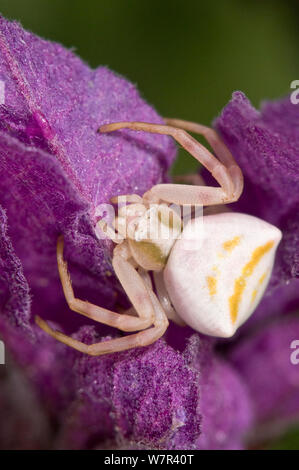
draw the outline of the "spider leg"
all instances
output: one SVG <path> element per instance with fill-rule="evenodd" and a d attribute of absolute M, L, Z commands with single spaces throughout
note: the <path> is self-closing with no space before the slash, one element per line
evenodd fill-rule
<path fill-rule="evenodd" d="M 65 344 L 83 353 L 95 356 L 127 350 L 132 348 L 148 346 L 159 339 L 165 332 L 168 326 L 168 320 L 155 295 L 152 291 L 150 295 L 153 306 L 156 314 L 153 327 L 147 329 L 137 333 L 123 337 L 89 345 L 79 341 L 51 328 L 46 322 L 39 317 L 36 318 L 36 322 L 43 330 L 56 339 Z"/>
<path fill-rule="evenodd" d="M 88 345 L 66 335 L 52 328 L 43 320 L 39 317 L 36 317 L 36 323 L 47 333 L 61 342 L 81 352 L 94 356 L 126 350 L 128 349 L 150 345 L 162 336 L 168 327 L 168 320 L 157 298 L 152 290 L 144 284 L 141 277 L 125 258 L 123 258 L 120 254 L 116 254 L 114 258 L 114 268 L 117 272 L 121 283 L 124 276 L 129 276 L 133 275 L 132 285 L 141 281 L 145 289 L 142 293 L 134 291 L 134 296 L 130 290 L 134 289 L 130 286 L 127 292 L 129 296 L 134 297 L 135 307 L 139 314 L 146 315 L 153 312 L 154 316 L 153 322 L 150 316 L 152 327 L 131 335 L 102 342 Z M 109 312 L 121 318 L 126 317 L 127 323 L 143 319 L 124 315 L 114 314 L 114 312 Z M 88 313 L 80 311 L 78 312 L 82 314 L 102 322 L 103 321 Z M 100 314 L 99 309 L 95 313 Z M 81 308 L 81 304 L 77 305 Z"/>
<path fill-rule="evenodd" d="M 79 299 L 75 298 L 66 262 L 63 257 L 63 248 L 64 244 L 62 236 L 59 236 L 57 244 L 57 260 L 59 273 L 65 297 L 70 309 L 93 320 L 119 329 L 123 331 L 135 331 L 145 329 L 152 325 L 155 317 L 154 309 L 151 303 L 149 294 L 144 282 L 140 276 L 128 260 L 121 255 L 127 255 L 127 251 L 125 246 L 115 248 L 114 255 L 112 263 L 116 274 L 136 311 L 138 313 L 138 317 L 125 314 L 120 314 Z"/>
<path fill-rule="evenodd" d="M 227 203 L 235 201 L 239 198 L 243 188 L 243 179 L 241 171 L 229 151 L 215 131 L 204 126 L 197 125 L 190 123 L 185 123 L 184 121 L 168 120 L 169 124 L 177 124 L 181 127 L 175 127 L 171 125 L 163 125 L 140 122 L 122 122 L 109 124 L 101 126 L 99 130 L 101 133 L 113 131 L 124 128 L 161 134 L 170 135 L 180 144 L 196 159 L 209 170 L 221 187 L 209 187 L 168 184 L 159 184 L 150 189 L 144 196 L 145 199 L 155 202 L 162 200 L 169 203 L 199 205 L 211 205 Z M 183 127 L 202 134 L 206 137 L 217 154 L 219 158 L 218 159 L 207 149 L 192 137 Z"/>
<path fill-rule="evenodd" d="M 183 320 L 177 313 L 172 306 L 170 298 L 167 292 L 163 278 L 163 272 L 153 272 L 154 284 L 157 292 L 157 296 L 162 307 L 168 319 L 172 320 L 172 321 L 181 326 L 186 326 L 186 324 Z M 138 268 L 138 271 L 146 284 L 148 288 L 152 289 L 152 282 L 148 272 L 141 268 Z"/>
<path fill-rule="evenodd" d="M 215 130 L 206 126 L 188 121 L 183 120 L 166 118 L 165 121 L 168 125 L 178 128 L 204 136 L 207 141 L 211 146 L 217 156 L 221 162 L 225 165 L 229 172 L 231 176 L 235 188 L 235 192 L 240 196 L 242 192 L 243 188 L 243 177 L 242 172 L 228 148 L 221 139 Z"/>
<path fill-rule="evenodd" d="M 182 318 L 178 314 L 173 307 L 169 296 L 165 286 L 162 272 L 154 272 L 153 275 L 158 298 L 168 318 L 177 324 L 181 326 L 186 326 L 186 324 Z"/>

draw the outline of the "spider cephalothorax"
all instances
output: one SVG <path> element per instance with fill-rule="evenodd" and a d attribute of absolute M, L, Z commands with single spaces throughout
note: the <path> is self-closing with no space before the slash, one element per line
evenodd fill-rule
<path fill-rule="evenodd" d="M 90 345 L 85 344 L 54 330 L 42 318 L 36 317 L 38 325 L 58 340 L 80 351 L 93 355 L 99 355 L 151 344 L 164 334 L 170 319 L 181 325 L 186 323 L 201 333 L 222 337 L 232 336 L 240 325 L 252 314 L 259 302 L 269 281 L 277 247 L 281 238 L 281 232 L 275 227 L 257 218 L 244 214 L 225 212 L 192 218 L 184 225 L 182 215 L 171 205 L 197 207 L 221 205 L 236 201 L 243 191 L 243 174 L 228 149 L 214 130 L 201 125 L 183 121 L 166 119 L 167 126 L 138 122 L 121 122 L 102 126 L 99 132 L 110 132 L 123 128 L 170 135 L 210 171 L 220 186 L 216 187 L 206 187 L 198 176 L 189 176 L 184 180 L 194 184 L 158 184 L 142 195 L 127 195 L 113 198 L 112 203 L 123 203 L 111 227 L 103 220 L 97 224 L 97 230 L 102 230 L 116 245 L 114 249 L 112 263 L 115 273 L 132 303 L 132 309 L 122 314 L 114 312 L 75 298 L 68 273 L 67 265 L 63 258 L 63 237 L 59 238 L 57 248 L 58 267 L 65 296 L 69 306 L 73 310 L 92 319 L 127 332 L 138 332 L 123 337 Z M 217 155 L 218 159 L 185 131 L 203 134 Z"/>

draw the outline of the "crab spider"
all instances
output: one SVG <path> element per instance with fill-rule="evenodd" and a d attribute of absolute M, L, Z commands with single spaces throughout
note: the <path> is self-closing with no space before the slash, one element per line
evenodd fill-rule
<path fill-rule="evenodd" d="M 181 325 L 186 324 L 204 334 L 220 337 L 230 337 L 251 315 L 261 299 L 270 278 L 276 250 L 281 238 L 280 230 L 266 222 L 249 215 L 232 212 L 213 213 L 202 218 L 192 218 L 183 229 L 181 217 L 170 205 L 213 206 L 235 202 L 243 191 L 243 176 L 231 153 L 214 130 L 198 124 L 179 120 L 166 119 L 166 125 L 162 125 L 139 122 L 119 122 L 101 126 L 99 132 L 106 133 L 125 128 L 140 131 L 170 135 L 207 169 L 219 183 L 219 187 L 207 187 L 200 181 L 200 177 L 188 176 L 186 180 L 194 184 L 157 184 L 141 197 L 137 195 L 118 196 L 112 199 L 113 203 L 125 201 L 129 204 L 122 206 L 112 228 L 102 221 L 97 224 L 115 244 L 112 262 L 115 273 L 133 306 L 130 310 L 122 314 L 111 311 L 74 297 L 66 262 L 63 257 L 63 237 L 59 237 L 57 245 L 57 256 L 58 268 L 65 297 L 70 309 L 91 319 L 133 334 L 99 343 L 88 345 L 51 328 L 43 319 L 36 317 L 37 324 L 56 339 L 84 353 L 96 356 L 151 344 L 160 338 L 166 331 L 169 319 Z M 192 137 L 186 131 L 202 134 L 211 146 L 218 158 Z M 159 228 L 164 225 L 170 230 L 171 236 L 158 238 L 150 236 L 152 227 Z"/>

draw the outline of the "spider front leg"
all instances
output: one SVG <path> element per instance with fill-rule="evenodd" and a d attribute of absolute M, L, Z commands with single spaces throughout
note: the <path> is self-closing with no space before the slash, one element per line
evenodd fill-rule
<path fill-rule="evenodd" d="M 205 138 L 211 146 L 215 153 L 228 170 L 229 172 L 235 188 L 236 198 L 240 197 L 243 190 L 243 185 L 244 185 L 242 172 L 231 153 L 227 147 L 223 142 L 215 130 L 206 126 L 188 121 L 183 120 L 166 118 L 165 121 L 168 125 L 191 132 L 199 134 L 205 137 Z"/>
<path fill-rule="evenodd" d="M 168 325 L 167 318 L 154 293 L 150 291 L 140 276 L 123 254 L 128 252 L 126 249 L 116 248 L 114 254 L 112 263 L 116 274 L 139 316 L 135 317 L 124 314 L 119 314 L 87 302 L 75 298 L 72 287 L 67 267 L 67 264 L 63 258 L 63 238 L 59 237 L 57 245 L 57 258 L 59 273 L 67 303 L 72 310 L 94 320 L 119 329 L 123 331 L 134 331 L 148 329 L 132 335 L 103 342 L 91 345 L 87 345 L 51 328 L 46 322 L 39 317 L 36 317 L 36 323 L 46 332 L 61 342 L 70 346 L 82 352 L 92 355 L 99 355 L 119 351 L 150 344 L 163 335 Z M 152 325 L 152 328 L 147 328 Z"/>
<path fill-rule="evenodd" d="M 124 128 L 140 131 L 162 134 L 171 136 L 179 143 L 195 158 L 210 171 L 215 179 L 219 183 L 220 187 L 195 186 L 170 184 L 159 184 L 150 189 L 143 197 L 150 202 L 156 202 L 163 201 L 180 205 L 186 204 L 195 205 L 212 205 L 229 203 L 235 201 L 239 198 L 243 188 L 243 177 L 240 169 L 228 149 L 221 140 L 217 133 L 211 129 L 200 125 L 177 120 L 167 120 L 168 123 L 173 125 L 162 125 L 140 122 L 121 122 L 109 124 L 101 126 L 99 130 L 101 133 L 110 132 Z M 210 152 L 190 135 L 186 132 L 185 128 L 205 136 L 219 158 L 219 160 Z"/>

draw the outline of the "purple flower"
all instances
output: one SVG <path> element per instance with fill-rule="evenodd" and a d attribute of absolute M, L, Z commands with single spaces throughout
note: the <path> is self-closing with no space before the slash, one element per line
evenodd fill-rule
<path fill-rule="evenodd" d="M 55 249 L 58 235 L 63 233 L 65 238 L 65 256 L 68 261 L 76 296 L 108 308 L 126 304 L 126 299 L 113 273 L 111 263 L 112 243 L 95 237 L 96 207 L 117 194 L 143 193 L 153 185 L 167 180 L 167 171 L 175 156 L 174 143 L 166 136 L 125 131 L 103 136 L 96 132 L 100 124 L 123 120 L 163 122 L 153 109 L 143 101 L 130 83 L 103 67 L 92 70 L 60 45 L 45 41 L 23 30 L 19 24 L 0 18 L 0 78 L 5 84 L 5 103 L 0 107 L 0 332 L 6 347 L 8 364 L 0 367 L 0 412 L 7 418 L 0 423 L 0 448 L 89 448 L 236 449 L 246 445 L 245 436 L 256 426 L 293 419 L 299 412 L 297 369 L 289 361 L 289 342 L 299 338 L 299 318 L 292 312 L 298 303 L 298 190 L 298 149 L 299 141 L 297 108 L 287 100 L 267 105 L 259 114 L 241 93 L 236 93 L 215 124 L 245 173 L 245 192 L 235 208 L 257 215 L 278 225 L 284 234 L 271 284 L 259 310 L 237 338 L 225 342 L 205 337 L 187 328 L 171 325 L 164 337 L 151 346 L 100 357 L 85 356 L 52 339 L 34 324 L 33 317 L 37 314 L 59 325 L 60 329 L 87 343 L 100 341 L 120 335 L 118 331 L 94 323 L 70 311 L 66 304 L 58 277 Z"/>

